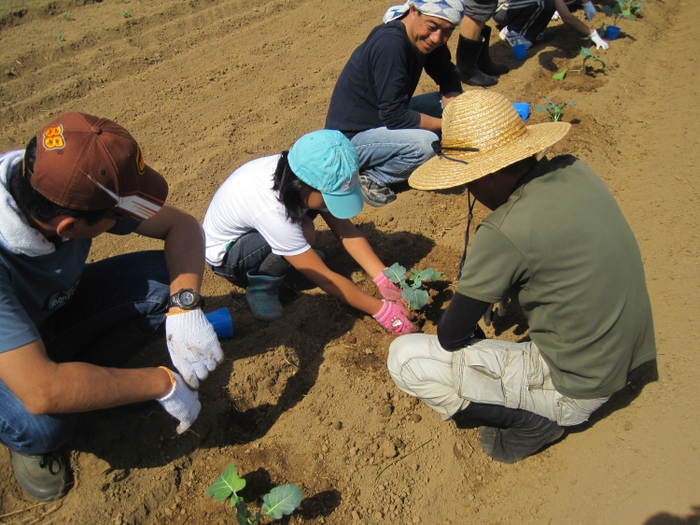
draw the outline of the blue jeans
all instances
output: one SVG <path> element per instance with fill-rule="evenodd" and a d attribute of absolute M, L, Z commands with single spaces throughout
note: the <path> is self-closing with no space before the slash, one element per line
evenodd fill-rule
<path fill-rule="evenodd" d="M 39 329 L 49 357 L 56 362 L 80 361 L 105 366 L 121 366 L 152 340 L 154 335 L 163 332 L 168 298 L 170 294 L 169 279 L 162 251 L 146 251 L 122 255 L 86 265 L 75 293 L 70 302 L 46 320 Z M 18 398 L 0 380 L 0 441 L 13 450 L 25 454 L 37 455 L 55 450 L 67 442 L 73 434 L 78 414 L 34 415 L 28 412 Z M 123 342 L 127 337 L 129 344 L 118 344 Z"/>
<path fill-rule="evenodd" d="M 416 129 L 406 129 L 390 130 L 385 127 L 366 130 L 355 135 L 351 140 L 357 151 L 360 163 L 360 171 L 366 174 L 379 185 L 383 186 L 406 181 L 412 172 L 435 155 L 431 145 L 435 141 L 439 140 L 438 135 L 428 130 Z M 435 92 L 411 98 L 408 108 L 438 118 L 442 116 L 442 101 L 440 92 Z"/>
<path fill-rule="evenodd" d="M 220 265 L 216 267 L 209 265 L 210 268 L 215 274 L 225 278 L 234 284 L 242 287 L 246 286 L 248 280 L 246 274 L 249 271 L 257 271 L 260 267 L 263 261 L 272 253 L 272 249 L 262 235 L 256 231 L 252 231 L 240 237 L 230 245 Z"/>

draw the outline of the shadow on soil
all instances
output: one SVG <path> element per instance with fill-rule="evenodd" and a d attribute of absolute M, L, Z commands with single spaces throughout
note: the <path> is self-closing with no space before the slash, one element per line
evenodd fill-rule
<path fill-rule="evenodd" d="M 68 446 L 73 450 L 91 453 L 110 464 L 108 470 L 158 467 L 182 460 L 199 448 L 215 448 L 249 443 L 264 436 L 282 414 L 300 402 L 316 382 L 325 346 L 348 333 L 365 314 L 324 293 L 306 294 L 289 284 L 280 294 L 286 313 L 281 319 L 268 323 L 254 319 L 245 305 L 244 289 L 233 286 L 230 295 L 207 298 L 207 310 L 228 306 L 233 316 L 234 338 L 221 340 L 225 360 L 200 386 L 199 393 L 202 409 L 192 428 L 180 436 L 175 433 L 176 420 L 166 413 L 156 401 L 84 414 L 78 422 L 76 432 Z M 384 257 L 399 258 L 408 266 L 425 257 L 434 247 L 434 242 L 424 236 L 404 232 L 384 233 L 374 229 L 374 224 L 362 224 L 366 236 L 381 246 Z M 338 244 L 331 232 L 319 232 L 316 246 L 326 254 L 326 262 L 330 268 L 347 277 L 362 269 Z M 150 344 L 128 364 L 133 367 L 171 365 L 163 337 Z M 260 359 L 260 370 L 247 378 L 235 377 L 235 361 L 250 358 Z M 368 293 L 377 295 L 376 289 L 369 279 L 360 284 Z M 274 396 L 274 402 L 256 401 L 258 390 L 268 399 Z M 332 506 L 332 499 L 319 498 L 325 506 Z M 321 504 L 310 503 L 311 509 Z"/>

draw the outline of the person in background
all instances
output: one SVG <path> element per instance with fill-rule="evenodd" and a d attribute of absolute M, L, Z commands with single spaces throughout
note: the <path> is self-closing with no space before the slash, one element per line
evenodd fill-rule
<path fill-rule="evenodd" d="M 589 37 L 597 49 L 609 50 L 609 45 L 598 33 L 595 29 L 590 27 L 571 13 L 578 9 L 583 9 L 586 18 L 589 22 L 595 15 L 596 10 L 591 1 L 571 0 L 500 0 L 494 19 L 502 28 L 499 34 L 501 39 L 506 41 L 512 46 L 523 43 L 528 49 L 535 42 L 541 40 L 544 36 L 543 32 L 554 16 L 560 18 L 564 23 L 583 34 Z"/>
<path fill-rule="evenodd" d="M 63 496 L 72 483 L 65 447 L 73 433 L 79 413 L 156 399 L 179 422 L 177 433 L 183 433 L 197 418 L 200 408 L 197 391 L 199 384 L 224 358 L 215 331 L 203 313 L 199 291 L 204 268 L 204 236 L 196 218 L 164 203 L 169 188 L 162 176 L 145 164 L 140 147 L 126 129 L 109 120 L 81 113 L 65 113 L 40 129 L 25 149 L 0 155 L 0 441 L 11 450 L 14 474 L 21 487 L 35 500 L 49 501 Z M 164 241 L 164 250 L 128 253 L 86 265 L 92 239 L 105 233 L 124 235 L 132 232 Z M 167 345 L 176 372 L 164 367 L 118 368 L 165 330 Z"/>
<path fill-rule="evenodd" d="M 471 86 L 486 87 L 496 85 L 500 76 L 508 73 L 510 69 L 507 65 L 493 61 L 490 57 L 489 48 L 492 28 L 486 24 L 493 16 L 496 11 L 498 0 L 465 0 L 465 14 L 460 26 L 459 37 L 456 55 L 457 70 L 461 81 Z"/>
<path fill-rule="evenodd" d="M 571 125 L 560 121 L 526 127 L 511 103 L 501 94 L 478 89 L 459 96 L 445 111 L 440 154 L 415 171 L 408 182 L 416 189 L 435 190 L 467 185 L 470 212 L 472 196 L 492 212 L 478 225 L 468 253 L 466 243 L 455 294 L 438 323 L 437 334 L 411 334 L 397 338 L 389 347 L 388 370 L 399 389 L 423 401 L 447 420 L 458 414 L 482 422 L 478 439 L 485 453 L 498 461 L 513 464 L 561 438 L 567 427 L 578 425 L 632 380 L 641 365 L 656 358 L 653 318 L 640 251 L 631 228 L 606 184 L 582 161 L 570 155 L 539 159 L 535 156 L 564 137 Z M 529 324 L 529 339 L 519 343 L 485 338 L 479 332 L 477 323 L 491 305 L 506 297 L 516 297 Z"/>
<path fill-rule="evenodd" d="M 213 272 L 235 284 L 246 287 L 246 299 L 254 316 L 259 320 L 272 321 L 280 318 L 285 314 L 277 292 L 292 266 L 318 287 L 342 301 L 374 317 L 381 326 L 396 336 L 416 331 L 402 302 L 400 289 L 383 274 L 386 265 L 381 262 L 360 230 L 349 220 L 362 210 L 364 204 L 358 181 L 358 155 L 351 142 L 339 131 L 321 130 L 303 135 L 288 151 L 250 161 L 233 172 L 216 192 L 204 217 L 203 224 L 206 237 L 206 259 Z M 320 215 L 349 254 L 373 279 L 384 299 L 379 299 L 366 293 L 350 280 L 327 267 L 321 254 L 312 248 L 316 234 L 310 212 Z"/>
<path fill-rule="evenodd" d="M 391 7 L 383 17 L 384 23 L 374 28 L 365 41 L 353 53 L 341 73 L 333 91 L 324 128 L 341 131 L 351 140 L 359 155 L 360 169 L 359 182 L 365 202 L 372 206 L 379 207 L 393 202 L 397 196 L 390 186 L 403 183 L 415 169 L 434 155 L 431 144 L 439 139 L 442 109 L 456 96 L 462 92 L 462 87 L 446 44 L 462 17 L 464 6 L 462 0 L 409 0 L 405 4 Z M 439 92 L 413 96 L 423 71 L 431 77 L 439 87 Z"/>

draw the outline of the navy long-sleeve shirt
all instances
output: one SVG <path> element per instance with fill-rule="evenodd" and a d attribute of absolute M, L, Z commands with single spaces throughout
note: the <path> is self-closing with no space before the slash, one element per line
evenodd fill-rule
<path fill-rule="evenodd" d="M 350 138 L 362 131 L 383 127 L 390 129 L 413 129 L 419 127 L 420 113 L 407 109 L 423 70 L 435 81 L 443 95 L 452 92 L 461 92 L 462 88 L 447 46 L 442 46 L 427 54 L 422 54 L 409 39 L 404 24 L 398 20 L 374 28 L 364 43 L 355 50 L 341 73 L 332 95 L 325 127 L 341 131 Z"/>

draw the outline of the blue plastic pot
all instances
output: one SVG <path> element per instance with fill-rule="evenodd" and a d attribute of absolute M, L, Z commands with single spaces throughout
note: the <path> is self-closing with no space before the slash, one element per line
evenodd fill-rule
<path fill-rule="evenodd" d="M 529 116 L 530 112 L 530 107 L 529 103 L 525 102 L 514 102 L 513 105 L 516 110 L 523 121 L 527 120 Z"/>
<path fill-rule="evenodd" d="M 614 40 L 618 38 L 620 31 L 620 27 L 616 26 L 606 26 L 606 29 L 605 34 L 607 39 L 610 40 Z"/>
<path fill-rule="evenodd" d="M 523 60 L 526 58 L 526 54 L 527 48 L 525 44 L 518 44 L 514 46 L 513 45 L 513 50 L 515 58 L 518 60 Z"/>
<path fill-rule="evenodd" d="M 232 320 L 229 310 L 225 307 L 206 314 L 206 317 L 212 325 L 218 337 L 223 338 L 229 338 L 234 336 L 234 330 Z"/>

